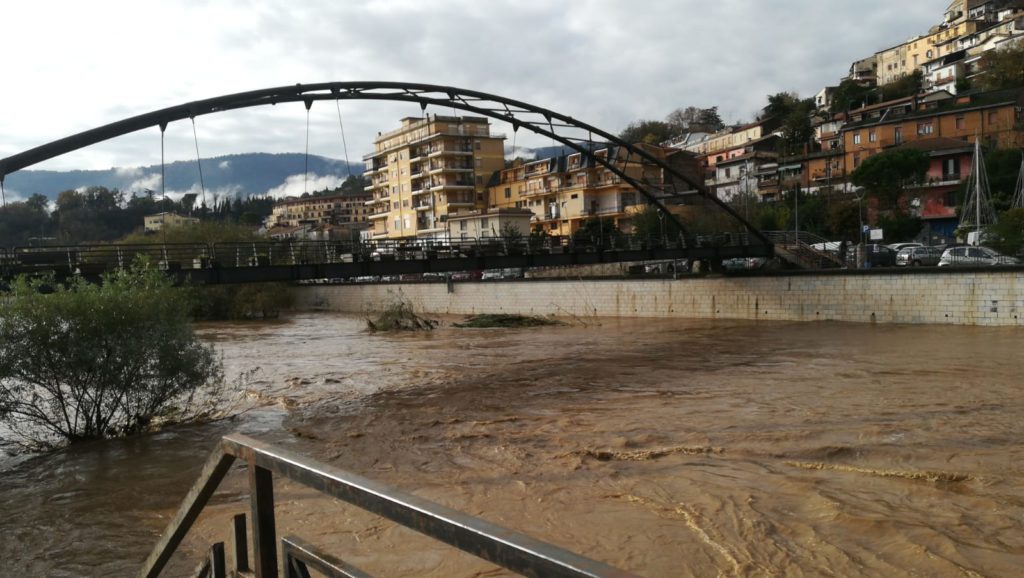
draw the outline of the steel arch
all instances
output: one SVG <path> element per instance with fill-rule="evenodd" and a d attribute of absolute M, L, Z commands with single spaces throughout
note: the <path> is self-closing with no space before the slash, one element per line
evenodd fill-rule
<path fill-rule="evenodd" d="M 563 114 L 520 101 L 477 91 L 447 86 L 412 83 L 367 81 L 363 82 L 334 82 L 285 86 L 231 94 L 174 106 L 122 120 L 76 134 L 0 159 L 0 182 L 9 174 L 40 162 L 101 142 L 146 128 L 157 126 L 163 131 L 170 122 L 218 112 L 288 102 L 303 102 L 308 107 L 317 100 L 386 100 L 418 103 L 424 111 L 428 105 L 463 110 L 510 123 L 515 131 L 521 127 L 559 142 L 601 165 L 643 194 L 649 202 L 671 218 L 686 232 L 686 228 L 652 191 L 656 188 L 651 184 L 635 179 L 613 163 L 613 154 L 604 159 L 592 153 L 595 136 L 602 142 L 628 152 L 627 162 L 646 162 L 659 168 L 667 176 L 665 189 L 656 192 L 663 194 L 679 194 L 675 183 L 685 183 L 702 197 L 715 204 L 764 244 L 771 246 L 771 241 L 704 186 L 679 172 L 641 147 L 624 141 L 612 134 Z M 688 242 L 694 241 L 687 232 Z"/>

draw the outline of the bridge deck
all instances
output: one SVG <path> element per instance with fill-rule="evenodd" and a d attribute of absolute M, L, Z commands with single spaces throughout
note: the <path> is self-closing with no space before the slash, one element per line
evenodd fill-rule
<path fill-rule="evenodd" d="M 15 249 L 0 260 L 0 279 L 8 280 L 17 275 L 52 273 L 59 277 L 74 275 L 97 277 L 108 271 L 128 266 L 137 258 L 144 258 L 157 265 L 181 282 L 199 285 L 337 279 L 431 273 L 449 273 L 491 269 L 528 268 L 640 261 L 681 259 L 714 262 L 737 257 L 771 257 L 773 246 L 747 243 L 744 236 L 720 236 L 703 239 L 698 246 L 689 246 L 683 242 L 627 238 L 615 244 L 557 242 L 535 247 L 526 240 L 506 242 L 494 238 L 446 243 L 404 243 L 389 241 L 362 243 L 327 241 L 322 242 L 197 244 L 93 245 Z"/>

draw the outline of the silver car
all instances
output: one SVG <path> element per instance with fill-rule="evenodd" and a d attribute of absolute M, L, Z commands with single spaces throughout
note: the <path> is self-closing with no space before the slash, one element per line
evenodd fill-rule
<path fill-rule="evenodd" d="M 1021 263 L 1018 259 L 1000 254 L 986 247 L 961 246 L 949 248 L 944 251 L 937 265 L 941 267 L 950 266 L 982 266 L 1013 265 Z"/>
<path fill-rule="evenodd" d="M 896 256 L 896 266 L 933 266 L 939 264 L 942 253 L 942 249 L 935 247 L 930 247 L 919 246 L 915 247 L 907 247 L 900 250 Z"/>

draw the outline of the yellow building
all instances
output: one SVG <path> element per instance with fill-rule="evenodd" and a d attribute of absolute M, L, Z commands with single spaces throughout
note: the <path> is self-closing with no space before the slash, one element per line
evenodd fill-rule
<path fill-rule="evenodd" d="M 975 33 L 978 28 L 978 21 L 969 20 L 950 25 L 933 27 L 927 35 L 914 38 L 905 44 L 908 63 L 911 71 L 920 67 L 926 63 L 940 57 L 945 56 L 962 48 L 959 40 L 964 37 Z"/>
<path fill-rule="evenodd" d="M 627 231 L 631 229 L 631 218 L 647 204 L 645 197 L 607 168 L 579 153 L 529 162 L 516 161 L 511 167 L 502 170 L 497 182 L 489 189 L 488 206 L 492 208 L 524 208 L 533 212 L 532 229 L 554 235 L 571 235 L 588 219 L 596 217 L 613 219 L 618 227 Z M 658 186 L 666 182 L 662 170 L 657 166 L 632 159 L 624 148 L 613 147 L 595 151 L 595 157 L 612 159 L 613 164 L 632 178 Z M 639 144 L 648 152 L 694 180 L 700 180 L 700 168 L 693 154 L 679 150 Z M 687 188 L 680 184 L 680 191 Z"/>
<path fill-rule="evenodd" d="M 877 69 L 877 81 L 878 85 L 886 85 L 906 76 L 913 72 L 914 67 L 908 65 L 907 56 L 907 44 L 901 44 L 876 53 Z"/>
<path fill-rule="evenodd" d="M 492 175 L 504 167 L 503 136 L 491 134 L 487 118 L 443 116 L 402 118 L 400 128 L 377 136 L 374 145 L 374 152 L 363 157 L 367 167 L 364 175 L 372 181 L 365 190 L 374 197 L 365 204 L 371 208 L 372 239 L 399 239 L 403 238 L 444 239 L 448 233 L 446 222 L 449 215 L 484 208 L 487 185 Z"/>
<path fill-rule="evenodd" d="M 157 232 L 166 227 L 177 227 L 199 223 L 199 218 L 184 216 L 169 212 L 166 212 L 144 217 L 144 232 Z"/>

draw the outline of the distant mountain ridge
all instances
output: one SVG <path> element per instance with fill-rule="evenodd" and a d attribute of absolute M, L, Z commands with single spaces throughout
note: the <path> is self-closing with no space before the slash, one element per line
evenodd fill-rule
<path fill-rule="evenodd" d="M 301 153 L 245 153 L 202 159 L 202 181 L 206 191 L 233 191 L 241 197 L 264 194 L 268 191 L 283 185 L 290 176 L 303 175 L 306 168 L 306 156 Z M 160 165 L 153 165 L 145 167 L 117 168 L 102 170 L 54 171 L 24 170 L 10 174 L 5 179 L 5 188 L 26 198 L 38 192 L 54 200 L 62 191 L 92 186 L 98 186 L 141 194 L 148 188 L 160 193 Z M 171 192 L 185 192 L 200 185 L 199 169 L 195 161 L 177 161 L 165 165 L 166 191 Z M 323 177 L 335 176 L 342 180 L 350 174 L 361 174 L 364 168 L 361 163 L 352 163 L 346 167 L 345 161 L 319 156 L 309 155 L 308 174 Z"/>

